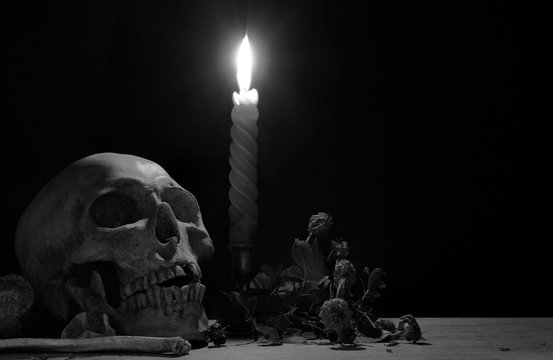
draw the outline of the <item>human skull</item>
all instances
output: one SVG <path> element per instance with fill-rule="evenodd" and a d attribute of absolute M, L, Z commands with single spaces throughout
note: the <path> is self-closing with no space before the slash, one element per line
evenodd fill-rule
<path fill-rule="evenodd" d="M 45 306 L 61 320 L 67 321 L 72 316 L 83 311 L 94 314 L 107 314 L 118 335 L 163 336 L 181 336 L 188 340 L 206 341 L 208 322 L 202 303 L 205 291 L 198 263 L 214 254 L 213 244 L 203 223 L 198 203 L 193 195 L 182 187 L 157 163 L 137 156 L 113 153 L 99 153 L 74 162 L 45 185 L 24 211 L 17 226 L 15 240 L 16 255 L 22 271 Z"/>

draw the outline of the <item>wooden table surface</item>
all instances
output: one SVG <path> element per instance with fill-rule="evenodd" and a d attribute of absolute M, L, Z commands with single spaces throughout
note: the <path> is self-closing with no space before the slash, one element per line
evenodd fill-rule
<path fill-rule="evenodd" d="M 264 346 L 254 343 L 247 339 L 229 339 L 223 347 L 209 347 L 193 350 L 189 354 L 182 357 L 187 359 L 232 360 L 262 359 L 266 360 L 279 359 L 315 359 L 319 360 L 364 359 L 489 359 L 542 359 L 553 360 L 553 318 L 418 318 L 425 340 L 422 345 L 402 342 L 395 346 L 386 346 L 386 343 L 376 343 L 366 344 L 347 350 L 343 347 L 331 344 L 285 344 L 277 346 Z M 12 352 L 0 355 L 0 359 L 74 359 L 81 358 L 89 360 L 146 360 L 166 358 L 180 358 L 173 355 L 138 354 L 109 354 L 89 353 L 77 354 L 37 352 L 33 353 Z M 391 319 L 396 323 L 398 319 Z"/>

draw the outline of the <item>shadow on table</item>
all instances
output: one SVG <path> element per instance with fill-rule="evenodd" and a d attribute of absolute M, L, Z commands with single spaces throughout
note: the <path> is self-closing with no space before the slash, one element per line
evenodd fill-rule
<path fill-rule="evenodd" d="M 357 344 L 353 344 L 351 345 L 339 345 L 330 347 L 331 350 L 346 351 L 354 351 L 365 350 L 364 346 Z"/>

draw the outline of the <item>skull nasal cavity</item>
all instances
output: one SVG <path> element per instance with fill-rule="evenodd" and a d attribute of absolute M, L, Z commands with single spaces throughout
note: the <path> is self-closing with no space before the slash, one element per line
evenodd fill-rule
<path fill-rule="evenodd" d="M 171 238 L 176 237 L 176 242 L 178 243 L 180 239 L 179 234 L 179 229 L 177 221 L 173 212 L 171 208 L 168 204 L 164 202 L 160 206 L 157 213 L 156 220 L 156 236 L 160 242 L 164 244 L 169 242 Z"/>

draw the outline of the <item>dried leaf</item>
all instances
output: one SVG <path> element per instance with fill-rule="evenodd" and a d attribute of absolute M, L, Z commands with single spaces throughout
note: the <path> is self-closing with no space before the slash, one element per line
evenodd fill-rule
<path fill-rule="evenodd" d="M 285 330 L 286 336 L 296 336 L 301 335 L 302 331 L 302 329 L 298 328 L 290 327 Z M 294 312 L 292 311 L 295 311 L 295 309 L 292 309 L 292 310 L 286 313 L 286 315 L 287 315 Z"/>
<path fill-rule="evenodd" d="M 281 277 L 286 280 L 290 280 L 300 282 L 304 282 L 305 280 L 305 272 L 299 267 L 295 265 L 293 265 L 288 268 L 283 270 L 281 273 Z"/>
<path fill-rule="evenodd" d="M 277 286 L 277 276 L 275 272 L 270 266 L 264 264 L 260 266 L 260 270 L 258 274 L 251 280 L 250 285 L 250 289 L 274 290 Z M 277 269 L 280 274 L 281 269 Z"/>
<path fill-rule="evenodd" d="M 295 344 L 306 343 L 307 339 L 302 336 L 296 335 L 292 336 L 284 337 L 283 340 L 284 343 L 290 343 Z"/>
<path fill-rule="evenodd" d="M 283 344 L 282 340 L 276 340 L 272 341 L 268 341 L 264 343 L 260 343 L 259 346 L 279 346 Z M 259 343 L 259 338 L 258 341 Z"/>
<path fill-rule="evenodd" d="M 301 336 L 305 338 L 307 340 L 313 340 L 318 339 L 318 336 L 314 333 L 316 332 L 310 331 L 305 331 L 301 333 Z"/>
<path fill-rule="evenodd" d="M 280 296 L 286 296 L 295 292 L 299 287 L 298 282 L 299 280 L 284 279 L 283 277 L 283 280 L 281 284 L 278 289 L 277 294 Z"/>
<path fill-rule="evenodd" d="M 319 270 L 315 269 L 303 269 L 295 265 L 293 265 L 288 268 L 282 271 L 281 276 L 284 280 L 289 280 L 303 283 L 305 282 L 310 284 L 308 285 L 318 286 L 324 283 L 328 276 L 323 275 Z"/>
<path fill-rule="evenodd" d="M 228 294 L 230 301 L 238 305 L 244 312 L 246 316 L 247 317 L 251 316 L 251 305 L 247 297 L 244 295 L 236 291 L 235 291 Z"/>
<path fill-rule="evenodd" d="M 365 343 L 363 344 L 382 342 L 386 341 L 389 339 L 390 333 L 387 331 L 383 330 L 379 335 L 380 336 L 370 337 L 363 335 L 358 335 L 356 339 L 356 342 L 361 343 Z"/>
<path fill-rule="evenodd" d="M 262 338 L 270 342 L 278 341 L 282 341 L 282 338 L 278 331 L 275 327 L 266 325 L 265 324 L 257 323 L 257 321 L 253 320 L 253 324 L 255 329 L 261 334 L 262 334 Z M 262 341 L 264 340 L 259 340 Z"/>
<path fill-rule="evenodd" d="M 326 299 L 327 298 L 327 294 L 324 290 L 317 288 L 310 288 L 306 290 L 300 295 L 300 297 L 309 301 L 315 304 L 319 304 L 323 303 Z"/>
<path fill-rule="evenodd" d="M 328 339 L 324 339 L 316 338 L 318 339 L 309 340 L 308 339 L 307 344 L 320 345 L 330 345 L 333 343 Z"/>
<path fill-rule="evenodd" d="M 393 333 L 396 331 L 396 325 L 391 320 L 385 319 L 379 318 L 381 319 L 376 320 L 375 323 L 376 326 Z"/>
<path fill-rule="evenodd" d="M 367 289 L 371 289 L 374 285 L 375 286 L 380 288 L 383 285 L 382 280 L 382 276 L 386 275 L 385 274 L 384 270 L 380 268 L 375 268 L 370 274 L 368 278 L 367 285 Z"/>
<path fill-rule="evenodd" d="M 312 268 L 316 270 L 317 270 L 323 274 L 327 274 L 328 272 L 326 260 L 326 258 L 322 250 L 319 245 L 318 238 L 316 238 L 311 242 L 311 246 L 313 257 L 313 261 Z"/>
<path fill-rule="evenodd" d="M 278 333 L 280 337 L 288 327 L 290 324 L 290 322 L 286 316 L 282 315 L 278 315 L 276 316 L 270 317 L 267 321 L 268 325 L 272 326 Z"/>
<path fill-rule="evenodd" d="M 292 256 L 294 261 L 296 265 L 303 269 L 307 269 L 311 268 L 314 259 L 312 249 L 310 244 L 306 241 L 296 239 L 292 248 Z"/>
<path fill-rule="evenodd" d="M 316 285 L 320 285 L 326 278 L 319 270 L 315 269 L 311 269 L 307 271 L 306 275 L 305 280 Z"/>
<path fill-rule="evenodd" d="M 249 286 L 253 289 L 269 289 L 270 284 L 270 280 L 266 275 L 262 273 L 258 273 L 250 282 Z"/>
<path fill-rule="evenodd" d="M 367 285 L 366 291 L 363 298 L 369 301 L 373 301 L 381 295 L 377 290 L 386 287 L 382 280 L 382 276 L 386 273 L 380 268 L 376 268 L 370 272 L 370 275 L 368 276 Z"/>

